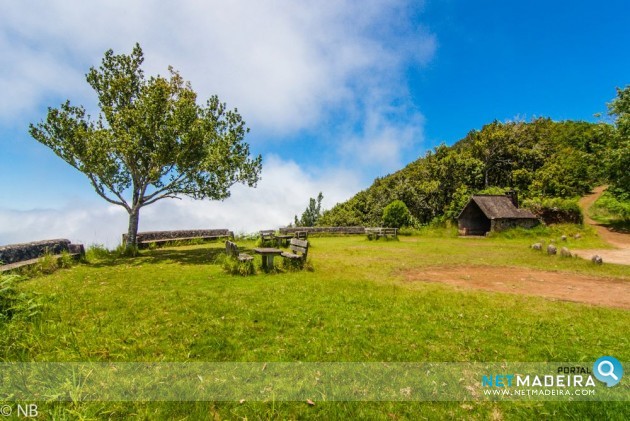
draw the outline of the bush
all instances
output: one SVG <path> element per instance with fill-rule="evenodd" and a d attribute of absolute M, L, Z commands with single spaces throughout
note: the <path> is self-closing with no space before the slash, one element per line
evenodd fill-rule
<path fill-rule="evenodd" d="M 591 212 L 596 216 L 600 216 L 606 219 L 611 219 L 630 220 L 630 201 L 621 200 L 606 190 L 595 203 L 591 209 Z"/>
<path fill-rule="evenodd" d="M 383 216 L 382 218 L 384 227 L 399 228 L 409 226 L 411 222 L 411 215 L 406 205 L 403 201 L 399 200 L 395 200 L 385 207 L 383 211 Z"/>
<path fill-rule="evenodd" d="M 256 272 L 253 260 L 245 261 L 240 261 L 236 258 L 225 255 L 221 255 L 218 259 L 222 266 L 225 272 L 234 275 L 247 276 L 254 275 Z"/>
<path fill-rule="evenodd" d="M 583 224 L 583 215 L 576 198 L 572 199 L 552 198 L 546 199 L 531 199 L 523 201 L 523 207 L 532 211 L 537 217 L 542 219 L 547 224 L 568 223 Z"/>

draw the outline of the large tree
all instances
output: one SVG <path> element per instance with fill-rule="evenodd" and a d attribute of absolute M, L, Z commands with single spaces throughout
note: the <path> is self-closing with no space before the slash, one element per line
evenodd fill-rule
<path fill-rule="evenodd" d="M 145 77 L 142 69 L 143 57 L 142 48 L 137 44 L 130 55 L 115 55 L 112 50 L 106 52 L 99 68 L 91 68 L 85 79 L 97 94 L 100 111 L 96 120 L 90 117 L 83 106 L 72 106 L 68 100 L 58 108 L 49 108 L 46 120 L 30 127 L 30 133 L 37 140 L 50 148 L 65 161 L 86 175 L 97 193 L 108 202 L 124 207 L 129 215 L 127 247 L 136 246 L 140 209 L 163 199 L 184 196 L 200 199 L 222 200 L 230 196 L 230 187 L 238 181 L 252 187 L 258 182 L 261 169 L 261 157 L 250 158 L 249 145 L 242 140 L 249 131 L 237 110 L 230 110 L 214 95 L 202 106 L 197 103 L 197 96 L 189 83 L 184 81 L 178 72 L 169 67 L 169 77 Z"/>

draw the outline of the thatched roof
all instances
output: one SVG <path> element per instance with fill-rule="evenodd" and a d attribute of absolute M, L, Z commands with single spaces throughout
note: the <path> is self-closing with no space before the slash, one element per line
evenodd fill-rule
<path fill-rule="evenodd" d="M 509 197 L 504 195 L 474 195 L 471 199 L 489 219 L 537 219 L 535 215 L 528 210 L 517 208 Z"/>

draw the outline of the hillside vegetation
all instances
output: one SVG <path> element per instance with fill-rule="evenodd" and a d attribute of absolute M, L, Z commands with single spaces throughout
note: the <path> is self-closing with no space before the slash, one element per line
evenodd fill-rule
<path fill-rule="evenodd" d="M 440 145 L 396 173 L 375 180 L 372 186 L 325 212 L 317 225 L 381 225 L 384 207 L 396 200 L 402 200 L 410 211 L 414 225 L 452 219 L 456 217 L 473 193 L 501 193 L 508 189 L 516 189 L 525 205 L 534 208 L 556 197 L 555 207 L 560 204 L 570 208 L 572 200 L 567 200 L 583 195 L 596 185 L 610 179 L 607 163 L 610 157 L 621 145 L 616 139 L 616 128 L 610 124 L 573 121 L 554 122 L 546 117 L 526 122 L 494 122 L 471 132 L 453 146 Z"/>

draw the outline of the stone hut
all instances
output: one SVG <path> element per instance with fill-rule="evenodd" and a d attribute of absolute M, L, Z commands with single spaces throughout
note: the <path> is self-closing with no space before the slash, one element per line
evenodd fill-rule
<path fill-rule="evenodd" d="M 508 192 L 504 195 L 473 195 L 469 201 L 457 218 L 460 235 L 485 235 L 489 232 L 494 231 L 498 232 L 509 228 L 520 227 L 531 228 L 539 224 L 539 221 L 533 213 L 527 210 L 518 208 L 518 197 L 516 192 Z"/>

